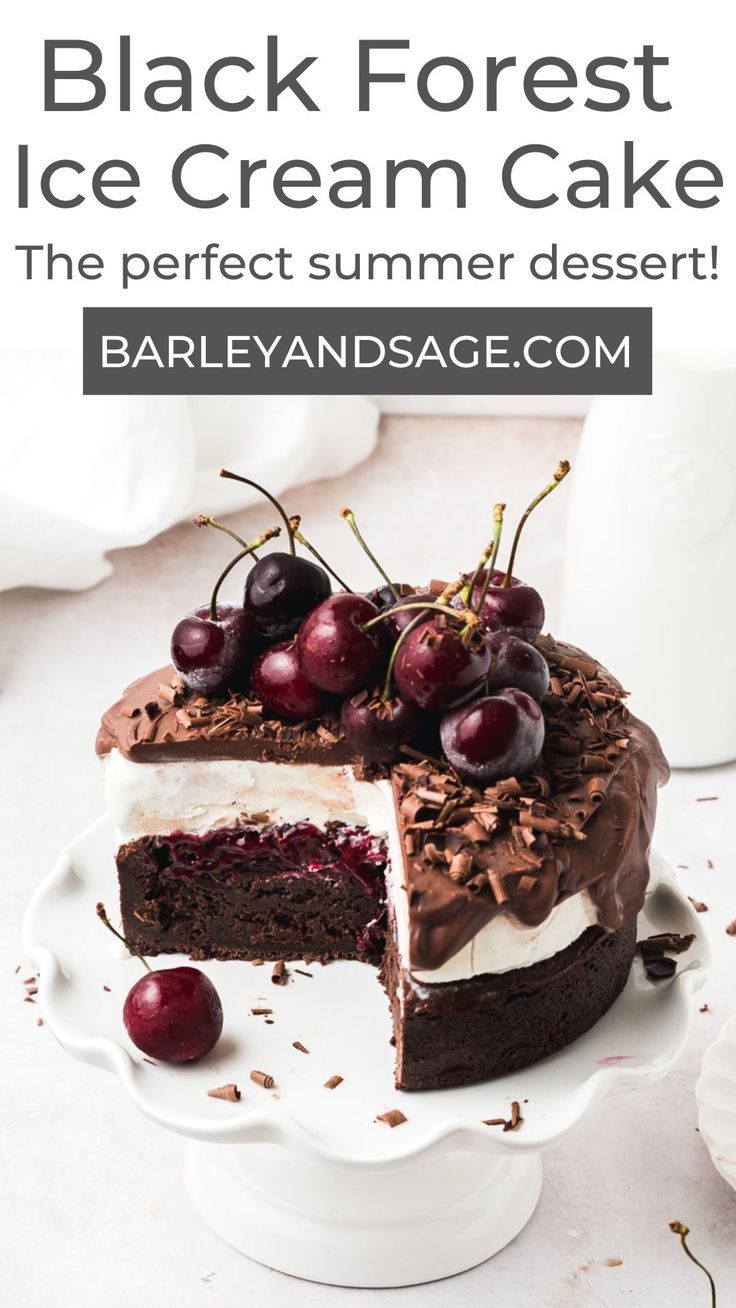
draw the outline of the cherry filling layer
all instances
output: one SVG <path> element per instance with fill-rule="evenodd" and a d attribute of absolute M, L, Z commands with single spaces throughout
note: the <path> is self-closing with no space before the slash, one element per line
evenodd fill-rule
<path fill-rule="evenodd" d="M 199 835 L 177 831 L 166 837 L 147 838 L 147 858 L 160 888 L 144 896 L 143 908 L 128 904 L 128 925 L 135 935 L 137 923 L 145 921 L 153 898 L 159 921 L 168 920 L 168 931 L 176 917 L 218 920 L 229 900 L 234 920 L 249 919 L 255 935 L 247 949 L 262 952 L 257 940 L 271 940 L 292 916 L 292 923 L 313 899 L 291 894 L 288 883 L 324 883 L 327 897 L 318 912 L 328 912 L 329 927 L 317 932 L 326 955 L 334 946 L 334 938 L 352 936 L 357 955 L 371 956 L 380 950 L 385 928 L 385 873 L 387 861 L 386 842 L 363 829 L 332 821 L 322 829 L 308 821 L 264 827 L 246 826 L 213 830 Z M 216 941 L 210 940 L 208 956 L 232 956 L 232 940 L 220 941 L 220 952 Z M 274 882 L 284 887 L 285 896 L 273 898 Z M 334 911 L 330 910 L 330 887 L 340 892 L 334 899 Z M 193 894 L 181 895 L 188 882 Z"/>
<path fill-rule="evenodd" d="M 321 829 L 306 820 L 299 823 L 259 828 L 249 826 L 214 830 L 200 835 L 176 832 L 167 837 L 156 837 L 154 844 L 160 871 L 170 876 L 193 879 L 204 875 L 221 880 L 235 880 L 243 876 L 272 876 L 319 878 L 351 878 L 369 896 L 383 900 L 387 857 L 385 841 L 360 828 L 334 822 Z"/>

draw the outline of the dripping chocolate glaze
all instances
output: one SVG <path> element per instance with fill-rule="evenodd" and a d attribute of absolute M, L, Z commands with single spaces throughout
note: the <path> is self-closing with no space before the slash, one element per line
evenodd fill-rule
<path fill-rule="evenodd" d="M 649 875 L 649 851 L 656 810 L 656 788 L 668 779 L 669 769 L 654 733 L 625 709 L 621 685 L 583 652 L 545 637 L 537 643 L 550 664 L 552 686 L 543 706 L 547 728 L 544 752 L 533 774 L 522 779 L 508 778 L 481 792 L 459 784 L 450 769 L 416 763 L 398 765 L 393 772 L 394 791 L 403 826 L 409 903 L 411 967 L 432 971 L 453 956 L 495 915 L 504 911 L 524 926 L 540 925 L 559 901 L 587 888 L 604 929 L 614 931 L 641 911 Z"/>
<path fill-rule="evenodd" d="M 670 774 L 655 734 L 626 710 L 622 686 L 587 654 L 545 636 L 537 642 L 550 665 L 552 683 L 543 707 L 547 726 L 544 752 L 533 774 L 522 779 L 508 778 L 480 792 L 462 784 L 449 767 L 413 759 L 392 768 L 392 781 L 405 865 L 410 927 L 410 967 L 434 971 L 455 954 L 491 919 L 503 911 L 525 926 L 539 925 L 560 901 L 586 888 L 596 906 L 602 927 L 614 931 L 641 910 L 649 874 L 648 859 L 658 788 Z M 99 755 L 116 748 L 134 762 L 231 758 L 287 762 L 352 763 L 370 777 L 344 739 L 335 713 L 312 722 L 289 724 L 269 719 L 256 699 L 236 692 L 210 699 L 187 690 L 173 668 L 167 666 L 134 683 L 104 716 L 96 742 Z"/>

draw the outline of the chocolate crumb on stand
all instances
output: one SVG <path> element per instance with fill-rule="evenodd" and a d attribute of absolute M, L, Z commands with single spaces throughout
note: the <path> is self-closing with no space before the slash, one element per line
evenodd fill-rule
<path fill-rule="evenodd" d="M 268 1073 L 258 1070 L 252 1070 L 249 1075 L 251 1081 L 263 1088 L 269 1090 L 274 1088 L 275 1084 L 274 1077 Z"/>
<path fill-rule="evenodd" d="M 396 1109 L 392 1109 L 381 1114 L 376 1117 L 376 1121 L 384 1123 L 392 1129 L 406 1122 L 407 1118 L 401 1110 Z"/>
<path fill-rule="evenodd" d="M 208 1097 L 224 1100 L 230 1102 L 236 1102 L 240 1101 L 242 1096 L 240 1091 L 235 1083 L 226 1083 L 228 1084 L 208 1090 L 207 1093 Z"/>

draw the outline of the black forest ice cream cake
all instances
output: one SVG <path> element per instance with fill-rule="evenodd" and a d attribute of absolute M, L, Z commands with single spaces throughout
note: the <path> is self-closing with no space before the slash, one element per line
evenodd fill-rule
<path fill-rule="evenodd" d="M 503 514 L 497 505 L 493 537 L 473 573 L 420 590 L 389 584 L 368 596 L 333 587 L 323 566 L 291 552 L 264 554 L 248 572 L 243 608 L 213 601 L 177 625 L 170 664 L 134 683 L 104 716 L 96 745 L 103 761 L 108 805 L 117 830 L 121 912 L 126 939 L 146 954 L 182 952 L 196 959 L 360 959 L 379 965 L 393 1015 L 398 1088 L 448 1087 L 511 1072 L 571 1043 L 605 1013 L 625 985 L 635 950 L 636 921 L 646 890 L 657 786 L 667 780 L 667 766 L 653 732 L 629 713 L 620 684 L 589 655 L 540 634 L 545 613 L 539 593 L 512 577 L 518 529 L 506 572 L 494 570 Z M 297 519 L 286 519 L 290 548 L 304 542 Z M 530 509 L 565 476 L 564 463 Z M 258 549 L 274 529 L 235 556 Z M 352 512 L 343 514 L 359 536 Z"/>

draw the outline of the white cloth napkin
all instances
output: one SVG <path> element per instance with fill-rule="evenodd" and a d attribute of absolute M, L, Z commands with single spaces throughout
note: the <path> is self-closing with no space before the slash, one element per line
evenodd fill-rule
<path fill-rule="evenodd" d="M 275 494 L 305 482 L 342 474 L 371 454 L 377 438 L 378 408 L 364 397 L 102 397 L 81 395 L 81 361 L 76 354 L 0 354 L 0 590 L 24 585 L 78 590 L 98 583 L 113 570 L 105 551 L 140 544 L 195 512 L 225 513 L 257 501 L 258 495 L 245 486 L 218 478 L 220 466 L 230 466 L 267 486 Z"/>

